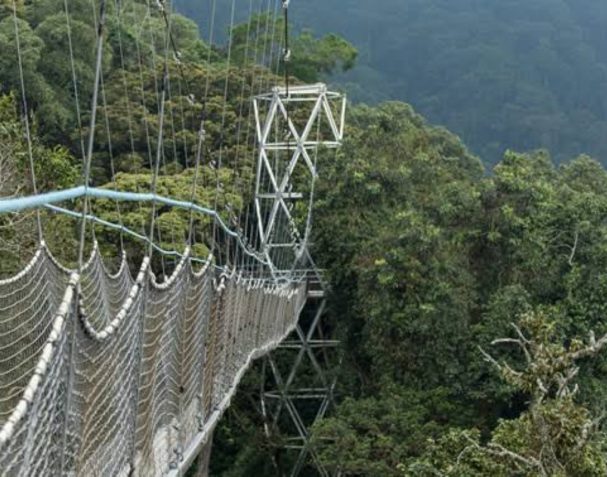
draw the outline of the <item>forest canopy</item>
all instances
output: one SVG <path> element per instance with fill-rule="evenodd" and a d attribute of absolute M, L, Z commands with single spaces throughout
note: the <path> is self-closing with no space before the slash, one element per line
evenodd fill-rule
<path fill-rule="evenodd" d="M 591 156 L 571 154 L 581 149 L 601 155 L 604 103 L 588 96 L 606 78 L 598 52 L 599 30 L 586 37 L 575 28 L 567 1 L 482 3 L 464 0 L 455 23 L 445 1 L 408 2 L 405 16 L 420 25 L 403 30 L 400 15 L 403 2 L 384 2 L 392 17 L 381 30 L 392 40 L 379 64 L 392 66 L 394 83 L 378 81 L 374 91 L 402 91 L 430 117 L 462 133 L 481 157 L 471 152 L 457 135 L 424 119 L 411 105 L 396 101 L 350 107 L 344 148 L 321 165 L 314 216 L 314 254 L 330 283 L 328 325 L 341 342 L 339 376 L 333 412 L 312 429 L 313 442 L 325 467 L 346 476 L 512 476 L 605 476 L 607 440 L 602 415 L 607 394 L 607 170 Z M 249 96 L 277 81 L 283 65 L 268 60 L 267 68 L 256 66 L 257 52 L 242 47 L 252 22 L 265 21 L 259 15 L 236 27 L 233 62 L 228 64 L 226 50 L 205 44 L 192 21 L 176 15 L 174 29 L 182 57 L 168 68 L 176 87 L 168 110 L 178 116 L 172 136 L 156 150 L 148 139 L 158 131 L 158 76 L 163 74 L 154 33 L 163 29 L 161 18 L 147 15 L 144 3 L 132 2 L 123 12 L 122 21 L 109 22 L 103 66 L 105 84 L 93 164 L 95 185 L 133 191 L 149 188 L 152 157 L 163 157 L 158 193 L 187 200 L 193 175 L 191 159 L 203 105 L 190 98 L 204 96 L 208 145 L 194 201 L 217 207 L 227 221 L 249 201 L 255 151 L 246 140 L 241 118 L 249 113 Z M 24 68 L 40 191 L 64 188 L 79 182 L 84 126 L 75 110 L 70 65 L 59 60 L 66 52 L 64 16 L 55 1 L 38 0 L 19 9 L 17 21 L 25 47 Z M 213 460 L 214 476 L 280 475 L 289 462 L 276 463 L 275 448 L 265 439 L 258 411 L 259 374 L 248 375 L 217 435 Z M 0 9 L 0 194 L 31 194 L 16 62 L 12 16 Z M 293 73 L 299 81 L 315 81 L 352 68 L 359 55 L 356 47 L 336 34 L 295 33 Z M 74 39 L 73 63 L 82 79 L 79 95 L 91 95 L 93 51 L 85 46 L 96 36 L 86 0 L 75 0 L 71 16 Z M 37 241 L 30 226 L 1 217 L 0 246 L 6 253 L 0 272 L 7 275 L 32 253 Z M 158 241 L 167 248 L 185 244 L 188 215 L 161 209 L 158 219 Z M 94 213 L 137 229 L 148 227 L 149 211 L 100 201 Z M 48 244 L 58 251 L 76 248 L 73 224 L 49 213 Z M 361 49 L 363 65 L 348 81 L 354 81 L 376 53 L 372 40 Z M 118 250 L 119 236 L 98 232 L 105 252 Z M 603 11 L 590 2 L 579 22 L 600 19 Z M 452 61 L 450 88 L 444 88 L 444 61 Z M 206 254 L 210 238 L 200 235 L 197 254 Z M 432 21 L 441 33 L 430 41 L 424 34 Z M 144 253 L 137 243 L 126 244 L 136 259 Z M 558 26 L 560 33 L 546 36 L 546 22 Z M 369 12 L 363 1 L 350 19 Z M 544 71 L 563 72 L 556 84 Z M 596 69 L 587 70 L 587 59 L 596 54 Z M 469 13 L 471 8 L 486 21 L 478 22 Z M 527 23 L 511 21 L 524 13 Z M 471 50 L 466 35 L 476 35 Z M 560 134 L 566 122 L 570 136 Z M 554 154 L 533 145 L 550 146 Z M 556 94 L 567 90 L 567 100 Z"/>

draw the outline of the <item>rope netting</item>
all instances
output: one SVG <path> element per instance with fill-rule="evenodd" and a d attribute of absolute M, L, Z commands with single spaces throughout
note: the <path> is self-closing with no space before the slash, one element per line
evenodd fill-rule
<path fill-rule="evenodd" d="M 98 476 L 135 475 L 163 475 L 176 467 L 194 440 L 207 438 L 217 417 L 227 406 L 241 375 L 253 359 L 273 348 L 293 330 L 305 298 L 304 285 L 286 287 L 234 274 L 221 274 L 208 266 L 197 272 L 186 254 L 167 280 L 158 284 L 145 258 L 135 280 L 125 265 L 115 274 L 108 273 L 96 246 L 81 275 L 60 266 L 44 245 L 20 275 L 0 283 L 0 474 L 5 475 L 69 475 Z"/>

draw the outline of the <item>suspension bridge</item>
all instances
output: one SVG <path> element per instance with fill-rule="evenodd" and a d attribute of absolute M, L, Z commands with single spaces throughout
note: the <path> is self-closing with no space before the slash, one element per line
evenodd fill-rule
<path fill-rule="evenodd" d="M 213 431 L 251 363 L 280 346 L 297 349 L 296 361 L 285 380 L 270 355 L 268 362 L 279 390 L 263 389 L 261 406 L 266 419 L 276 426 L 283 409 L 296 426 L 297 456 L 292 474 L 296 476 L 310 457 L 321 475 L 327 475 L 309 445 L 307 428 L 296 409 L 295 374 L 306 354 L 323 380 L 323 389 L 304 390 L 299 396 L 321 395 L 319 418 L 326 412 L 334 383 L 327 382 L 312 349 L 323 344 L 315 335 L 324 311 L 322 276 L 311 257 L 309 243 L 319 158 L 342 144 L 346 99 L 323 84 L 293 84 L 289 74 L 289 0 L 248 0 L 246 40 L 239 48 L 254 74 L 235 80 L 235 32 L 236 0 L 231 0 L 229 37 L 219 66 L 213 66 L 216 0 L 210 1 L 207 68 L 199 94 L 194 93 L 175 24 L 173 6 L 163 1 L 134 3 L 142 19 L 133 27 L 139 36 L 127 48 L 124 25 L 129 2 L 90 1 L 88 18 L 94 30 L 89 98 L 85 96 L 73 35 L 77 28 L 71 10 L 83 5 L 67 0 L 59 7 L 64 22 L 65 62 L 70 68 L 69 90 L 78 133 L 75 142 L 82 164 L 82 184 L 57 190 L 40 190 L 31 99 L 32 80 L 26 69 L 30 45 L 23 37 L 27 26 L 17 2 L 5 17 L 12 22 L 18 100 L 28 167 L 28 193 L 12 190 L 0 197 L 0 216 L 31 221 L 36 240 L 20 270 L 0 280 L 0 476 L 148 476 L 183 475 L 202 450 L 209 447 Z M 118 130 L 127 135 L 134 155 L 137 134 L 142 134 L 149 190 L 120 188 L 111 138 Z M 71 221 L 77 245 L 74 250 L 54 249 L 47 237 L 52 233 L 57 216 Z M 165 194 L 162 180 L 169 175 L 167 164 L 183 162 L 190 185 L 176 197 Z M 112 124 L 108 103 L 111 80 L 119 84 L 122 125 Z M 110 164 L 111 182 L 94 187 L 94 159 L 100 156 Z M 110 35 L 121 73 L 106 78 L 105 56 Z M 171 212 L 188 226 L 167 232 L 159 224 Z M 245 201 L 240 205 L 232 204 L 225 169 Z M 298 321 L 306 305 L 314 310 L 306 330 Z M 146 219 L 138 228 L 129 223 L 128 216 L 137 213 Z M 136 59 L 130 69 L 122 52 L 131 48 Z M 254 166 L 252 175 L 243 173 L 249 155 Z M 219 92 L 211 109 L 213 83 L 219 83 Z M 128 73 L 141 80 L 133 86 L 125 80 Z M 155 18 L 162 30 L 145 30 Z M 111 203 L 112 214 L 102 215 L 103 204 Z M 195 141 L 178 132 L 193 129 Z M 277 17 L 283 17 L 283 32 L 277 31 Z M 209 133 L 212 115 L 219 130 Z M 237 105 L 231 111 L 227 103 L 235 96 Z M 202 190 L 213 192 L 198 202 Z M 268 404 L 278 398 L 278 408 Z"/>

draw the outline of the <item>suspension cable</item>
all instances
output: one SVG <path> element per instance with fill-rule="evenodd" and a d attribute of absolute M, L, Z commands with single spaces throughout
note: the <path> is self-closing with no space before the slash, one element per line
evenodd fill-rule
<path fill-rule="evenodd" d="M 216 4 L 216 0 L 212 0 L 211 5 L 211 15 L 209 29 L 208 51 L 207 56 L 207 74 L 206 72 L 202 111 L 195 157 L 195 167 L 192 185 L 190 202 L 194 203 L 194 199 L 196 194 L 198 178 L 204 151 L 206 147 L 206 133 L 205 129 L 208 97 L 210 86 L 211 67 L 210 69 L 212 51 L 211 46 L 213 41 L 214 35 Z M 188 244 L 191 248 L 195 240 L 194 215 L 194 211 L 192 208 L 190 211 L 188 237 Z"/>
<path fill-rule="evenodd" d="M 92 103 L 91 104 L 91 115 L 88 147 L 84 165 L 84 175 L 83 173 L 85 191 L 87 191 L 90 185 L 90 173 L 94 142 L 96 124 L 97 106 L 102 64 L 103 46 L 105 15 L 105 0 L 101 0 L 100 5 L 100 11 L 97 28 L 97 45 L 95 74 Z M 80 234 L 80 241 L 78 257 L 79 271 L 82 272 L 85 241 L 88 206 L 88 200 L 85 195 L 83 203 L 83 209 Z"/>
<path fill-rule="evenodd" d="M 284 18 L 284 36 L 283 59 L 285 78 L 286 97 L 289 98 L 289 89 L 290 85 L 289 76 L 289 66 L 291 55 L 289 44 L 289 8 L 290 0 L 282 0 L 282 6 Z M 289 111 L 287 105 L 287 117 Z"/>
<path fill-rule="evenodd" d="M 64 0 L 64 9 L 66 20 L 66 32 L 68 43 L 68 49 L 70 61 L 71 79 L 72 79 L 77 125 L 79 133 L 80 151 L 83 163 L 86 159 L 85 155 L 86 153 L 82 123 L 80 105 L 78 85 L 75 64 L 74 55 L 71 26 L 71 17 L 68 4 L 68 0 Z M 95 9 L 94 2 L 93 3 L 93 10 Z"/>
<path fill-rule="evenodd" d="M 169 34 L 168 30 L 166 33 L 162 82 L 159 103 L 159 121 L 157 143 L 156 155 L 151 184 L 151 191 L 153 195 L 156 195 L 157 183 L 161 159 L 163 152 L 163 135 L 166 97 L 168 82 L 168 50 Z M 152 207 L 150 233 L 150 239 L 153 241 L 156 216 L 156 200 L 152 200 Z M 151 259 L 153 251 L 151 244 L 148 248 L 148 254 Z M 169 23 L 169 32 L 172 24 Z"/>
<path fill-rule="evenodd" d="M 13 0 L 13 15 L 15 35 L 19 74 L 22 104 L 22 115 L 26 133 L 27 147 L 33 194 L 37 195 L 37 187 L 36 174 L 34 165 L 33 152 L 28 106 L 23 69 L 23 65 L 20 41 L 19 26 L 19 20 L 17 17 L 17 9 L 16 0 Z M 40 211 L 36 209 L 36 218 L 38 237 L 39 241 L 43 242 L 43 236 Z"/>
<path fill-rule="evenodd" d="M 227 57 L 225 66 L 226 70 L 223 97 L 219 145 L 219 152 L 215 167 L 216 188 L 214 200 L 214 207 L 216 211 L 218 207 L 218 203 L 219 191 L 223 192 L 225 197 L 224 185 L 219 178 L 219 171 L 223 165 L 222 159 L 225 135 L 224 133 L 227 108 L 227 96 L 228 92 L 232 50 L 235 13 L 235 0 L 231 0 L 231 8 L 229 32 Z M 213 252 L 217 245 L 217 225 L 215 221 L 213 224 L 212 246 L 211 251 Z"/>
<path fill-rule="evenodd" d="M 234 160 L 234 168 L 236 177 L 238 181 L 238 188 L 242 201 L 238 210 L 235 214 L 237 218 L 237 229 L 240 230 L 244 238 L 247 239 L 246 231 L 242 228 L 241 223 L 244 205 L 245 195 L 244 186 L 241 175 L 240 158 L 241 137 L 242 133 L 245 100 L 244 99 L 247 80 L 246 74 L 243 74 L 239 104 L 238 124 L 236 134 L 236 154 Z M 251 26 L 253 21 L 253 0 L 249 0 L 249 10 L 246 34 L 246 40 L 244 54 L 243 66 L 246 68 L 248 64 L 250 41 Z M 237 266 L 243 265 L 240 262 L 240 250 L 236 247 L 234 261 Z M 250 130 L 251 110 L 249 106 L 246 130 L 247 136 Z M 248 135 L 244 147 L 248 147 Z"/>

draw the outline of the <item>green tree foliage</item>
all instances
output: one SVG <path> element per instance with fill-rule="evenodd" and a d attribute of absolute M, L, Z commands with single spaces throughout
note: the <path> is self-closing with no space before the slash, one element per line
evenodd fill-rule
<path fill-rule="evenodd" d="M 597 162 L 585 156 L 557 168 L 545 151 L 526 154 L 507 152 L 490 177 L 454 136 L 439 128 L 430 127 L 407 106 L 391 102 L 376 108 L 357 107 L 351 114 L 347 143 L 334 162 L 324 164 L 324 189 L 320 191 L 315 223 L 317 256 L 323 257 L 332 281 L 332 315 L 344 341 L 346 366 L 340 370 L 341 394 L 351 397 L 339 405 L 335 415 L 319 425 L 316 433 L 324 463 L 346 475 L 395 475 L 425 452 L 426 441 L 445 441 L 445 446 L 475 440 L 481 448 L 487 436 L 519 435 L 519 451 L 529 444 L 534 427 L 530 390 L 496 378 L 477 347 L 509 334 L 512 321 L 539 307 L 550 307 L 555 329 L 549 339 L 562 344 L 591 329 L 604 333 L 604 296 L 601 292 L 605 268 L 604 243 L 606 204 L 604 184 L 607 174 Z M 563 419 L 571 419 L 571 435 L 581 432 L 584 421 L 603 407 L 605 356 L 599 355 L 594 362 L 580 362 L 580 395 L 569 401 L 546 402 L 545 414 L 563 412 Z M 514 349 L 499 349 L 499 359 L 521 364 L 521 356 Z M 588 458 L 599 476 L 603 465 L 590 450 Z M 463 437 L 455 431 L 476 428 Z M 586 475 L 568 471 L 564 475 Z"/>
<path fill-rule="evenodd" d="M 540 0 L 529 2 L 518 0 L 490 0 L 480 3 L 473 0 L 459 0 L 447 2 L 441 0 L 385 1 L 379 5 L 371 0 L 342 0 L 330 3 L 314 0 L 301 9 L 301 21 L 314 19 L 314 27 L 321 31 L 336 31 L 351 40 L 361 51 L 359 68 L 342 80 L 352 85 L 352 95 L 367 101 L 390 98 L 407 100 L 432 121 L 446 126 L 463 137 L 467 144 L 488 163 L 495 164 L 507 148 L 522 150 L 548 148 L 560 162 L 580 153 L 589 153 L 604 160 L 607 155 L 605 136 L 607 113 L 603 85 L 607 76 L 607 60 L 604 47 L 604 28 L 607 12 L 601 2 L 570 0 Z M 320 12 L 312 16 L 309 11 Z"/>
<path fill-rule="evenodd" d="M 529 408 L 515 419 L 500 420 L 487 443 L 481 443 L 478 431 L 451 431 L 437 441 L 431 440 L 425 454 L 407 467 L 400 466 L 405 475 L 416 476 L 443 475 L 447 476 L 522 475 L 531 477 L 580 475 L 589 476 L 602 476 L 607 472 L 607 462 L 604 456 L 606 442 L 604 433 L 599 430 L 600 420 L 592 418 L 589 410 L 575 401 L 574 397 L 579 388 L 573 382 L 579 371 L 577 361 L 599 354 L 607 342 L 607 335 L 597 341 L 591 332 L 588 342 L 573 338 L 566 347 L 556 330 L 557 325 L 542 312 L 526 314 L 521 321 L 522 329 L 513 324 L 515 337 L 498 339 L 492 343 L 516 346 L 524 356 L 525 367 L 521 370 L 513 369 L 507 362 L 499 363 L 490 355 L 483 351 L 487 361 L 496 367 L 503 380 L 516 389 L 530 396 Z"/>
<path fill-rule="evenodd" d="M 92 161 L 92 183 L 128 191 L 149 192 L 152 177 L 151 170 L 159 157 L 161 177 L 158 182 L 158 192 L 187 201 L 191 200 L 195 157 L 199 156 L 201 168 L 194 198 L 198 204 L 219 210 L 224 221 L 233 225 L 236 217 L 250 201 L 254 158 L 251 98 L 279 80 L 267 68 L 260 66 L 261 56 L 252 61 L 239 57 L 239 37 L 252 26 L 263 23 L 282 28 L 274 18 L 259 16 L 235 28 L 234 54 L 230 66 L 226 50 L 216 46 L 211 48 L 200 40 L 198 29 L 193 22 L 177 14 L 171 15 L 171 33 L 162 149 L 158 152 L 159 118 L 159 96 L 164 74 L 166 31 L 165 20 L 159 10 L 140 0 L 122 4 L 107 2 L 101 75 Z M 40 191 L 69 187 L 82 182 L 73 164 L 82 163 L 90 133 L 91 109 L 95 76 L 96 6 L 85 0 L 71 0 L 67 3 L 44 0 L 35 0 L 29 3 L 3 4 L 0 10 L 0 91 L 21 98 L 21 81 L 16 38 L 18 34 L 29 119 L 33 126 L 35 166 Z M 291 38 L 301 60 L 293 64 L 309 77 L 352 66 L 356 52 L 346 41 L 332 35 L 316 40 L 307 34 Z M 93 214 L 147 236 L 151 222 L 150 207 L 93 200 L 91 205 Z M 157 241 L 164 249 L 181 251 L 188 235 L 189 212 L 160 207 L 156 224 Z M 43 213 L 44 218 L 52 217 L 54 225 L 46 233 L 47 242 L 57 246 L 64 261 L 73 263 L 74 257 L 63 252 L 74 249 L 77 235 L 74 219 Z M 112 256 L 124 241 L 133 261 L 140 259 L 144 249 L 138 242 L 101 227 L 95 227 L 105 252 Z M 209 219 L 195 214 L 194 226 L 195 254 L 206 257 L 210 243 Z M 249 38 L 253 57 L 253 41 L 261 47 L 278 48 L 268 32 L 257 29 L 260 38 Z M 200 125 L 204 116 L 205 134 L 203 149 L 198 151 Z M 4 122 L 8 129 L 23 132 L 12 117 Z M 9 190 L 25 179 L 11 179 L 4 182 Z M 20 172 L 28 169 L 12 161 L 9 168 Z M 6 273 L 18 269 L 18 261 L 8 266 Z M 78 201 L 67 207 L 80 210 L 82 203 Z M 33 239 L 23 250 L 31 252 Z M 20 193 L 32 192 L 20 187 Z"/>
<path fill-rule="evenodd" d="M 309 30 L 305 30 L 297 34 L 290 34 L 289 41 L 290 58 L 289 63 L 289 73 L 299 80 L 308 83 L 314 83 L 335 73 L 348 71 L 354 67 L 358 54 L 357 49 L 350 43 L 338 35 L 330 34 L 318 38 Z M 283 50 L 268 52 L 269 46 L 275 43 L 276 34 L 281 35 L 284 30 L 284 21 L 281 17 L 273 21 L 271 16 L 265 15 L 255 15 L 249 21 L 235 27 L 231 32 L 235 60 L 241 63 L 257 62 L 267 57 L 273 58 L 274 64 L 270 64 L 270 68 L 284 74 Z"/>
<path fill-rule="evenodd" d="M 296 37 L 291 49 L 292 61 L 291 74 L 305 82 L 316 82 L 334 73 L 349 71 L 354 67 L 358 53 L 356 49 L 347 41 L 335 34 L 329 34 L 317 39 L 310 30 L 305 30 Z"/>
<path fill-rule="evenodd" d="M 186 201 L 191 199 L 201 119 L 205 120 L 206 139 L 199 156 L 201 164 L 194 200 L 200 205 L 219 209 L 224 221 L 233 225 L 235 217 L 250 200 L 254 153 L 251 139 L 254 135 L 250 97 L 276 80 L 269 70 L 255 65 L 229 66 L 222 50 L 212 51 L 201 41 L 196 24 L 176 14 L 171 17 L 171 48 L 168 59 L 168 86 L 161 151 L 157 150 L 159 130 L 159 96 L 164 74 L 166 28 L 164 19 L 158 10 L 141 1 L 120 4 L 109 2 L 107 6 L 100 86 L 92 161 L 91 183 L 128 191 L 149 192 L 153 166 L 160 157 L 158 192 Z M 36 0 L 33 4 L 17 5 L 17 21 L 27 105 L 34 143 L 35 168 L 40 191 L 70 187 L 81 183 L 82 179 L 74 165 L 82 162 L 89 136 L 95 69 L 96 26 L 94 5 L 84 0 L 70 0 L 67 4 L 45 0 Z M 0 9 L 0 91 L 22 98 L 13 8 Z M 139 234 L 149 235 L 151 212 L 150 207 L 93 200 L 91 211 L 102 219 L 123 224 Z M 189 212 L 159 207 L 155 233 L 160 246 L 166 249 L 182 251 L 188 235 Z M 46 231 L 47 243 L 57 246 L 60 259 L 72 264 L 75 257 L 67 253 L 77 241 L 76 220 L 42 213 L 55 224 Z M 140 243 L 98 226 L 97 237 L 103 244 L 103 251 L 114 256 L 124 240 L 135 264 L 146 250 Z M 206 258 L 210 242 L 209 219 L 195 214 L 194 226 L 195 254 Z M 2 123 L 18 137 L 25 134 L 14 114 L 24 111 L 21 107 Z M 27 171 L 27 164 L 11 161 L 10 170 Z M 23 250 L 25 258 L 36 243 L 33 239 Z M 64 205 L 79 211 L 83 201 Z M 19 267 L 16 261 L 6 268 L 7 273 Z M 10 179 L 5 185 L 10 190 L 18 181 Z M 20 188 L 13 192 L 31 193 L 31 189 Z M 25 147 L 21 136 L 18 147 Z"/>
<path fill-rule="evenodd" d="M 195 193 L 192 198 L 192 189 L 196 173 L 194 167 L 177 172 L 160 176 L 157 182 L 157 194 L 186 202 L 193 201 L 197 204 L 216 207 L 225 223 L 231 218 L 228 209 L 243 210 L 243 195 L 241 190 L 237 188 L 233 170 L 228 168 L 215 169 L 205 166 L 199 170 L 196 184 Z M 93 202 L 93 212 L 102 219 L 117 224 L 122 224 L 131 230 L 147 236 L 151 226 L 151 204 L 129 203 L 118 203 L 104 199 Z M 156 244 L 165 250 L 183 252 L 188 239 L 190 220 L 190 210 L 162 206 L 157 212 L 156 224 L 157 234 Z M 193 213 L 194 246 L 192 252 L 195 257 L 206 258 L 209 254 L 211 217 L 198 213 Z M 152 175 L 148 172 L 142 173 L 118 173 L 113 182 L 105 186 L 120 191 L 148 191 Z M 148 249 L 140 241 L 127 238 L 126 251 L 132 261 L 139 263 Z M 119 237 L 116 233 L 102 228 L 96 233 L 102 250 L 110 251 L 115 248 Z M 226 184 L 223 190 L 218 190 L 215 185 L 218 181 Z"/>
<path fill-rule="evenodd" d="M 459 140 L 444 129 L 430 126 L 407 105 L 389 102 L 378 107 L 357 106 L 350 110 L 345 145 L 332 161 L 322 161 L 315 216 L 315 252 L 332 285 L 329 325 L 343 342 L 343 363 L 339 370 L 339 404 L 333 415 L 318 424 L 313 438 L 325 466 L 351 476 L 445 475 L 510 475 L 514 464 L 503 448 L 530 461 L 541 458 L 541 425 L 550 437 L 558 463 L 542 462 L 545 471 L 521 466 L 521 475 L 601 475 L 605 466 L 602 456 L 603 437 L 593 424 L 604 408 L 606 353 L 578 361 L 579 394 L 556 397 L 551 383 L 549 396 L 537 400 L 534 374 L 526 386 L 496 374 L 478 348 L 513 333 L 511 323 L 523 318 L 523 326 L 533 342 L 550 344 L 549 355 L 535 353 L 534 363 L 564 359 L 565 366 L 543 369 L 548 382 L 574 365 L 566 356 L 580 345 L 569 337 L 586 335 L 590 329 L 605 334 L 605 247 L 607 207 L 607 173 L 596 160 L 583 156 L 557 167 L 544 150 L 523 154 L 508 151 L 489 176 Z M 247 442 L 258 442 L 258 431 L 241 420 L 223 426 L 219 435 L 231 439 L 230 453 L 239 447 L 238 460 L 254 466 L 216 466 L 217 475 L 250 475 L 275 459 L 271 451 L 257 450 L 267 458 L 255 465 L 243 456 L 252 454 Z M 511 367 L 537 373 L 517 347 L 502 346 L 492 350 L 497 361 L 510 363 Z M 537 331 L 535 323 L 551 325 Z M 241 406 L 231 412 L 248 414 Z M 561 474 L 553 472 L 562 463 Z"/>
<path fill-rule="evenodd" d="M 14 197 L 33 193 L 33 187 L 27 142 L 24 136 L 22 124 L 17 113 L 17 107 L 13 96 L 1 96 L 0 101 L 0 197 Z M 31 257 L 32 250 L 37 246 L 38 238 L 35 222 L 35 212 L 0 215 L 0 252 L 2 256 L 0 263 L 0 276 L 6 276 L 16 272 L 23 263 Z M 34 136 L 32 147 L 32 154 L 36 158 L 35 165 L 36 184 L 38 191 L 46 191 L 71 186 L 80 175 L 79 170 L 73 159 L 65 148 L 58 146 L 51 148 L 45 146 Z M 60 227 L 50 226 L 53 230 L 52 238 L 61 235 Z M 42 211 L 43 218 L 48 219 L 47 215 Z"/>

